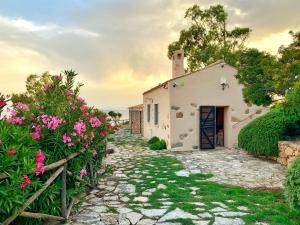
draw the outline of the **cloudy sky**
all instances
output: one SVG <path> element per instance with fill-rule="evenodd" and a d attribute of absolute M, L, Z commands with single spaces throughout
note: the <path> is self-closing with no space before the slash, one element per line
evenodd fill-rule
<path fill-rule="evenodd" d="M 188 25 L 183 18 L 186 9 L 196 3 L 203 7 L 218 3 L 223 4 L 229 14 L 229 21 L 231 26 L 248 26 L 253 30 L 247 46 L 255 47 L 275 53 L 281 44 L 287 44 L 291 41 L 288 34 L 289 30 L 300 31 L 299 0 L 226 0 L 220 1 L 204 0 L 52 0 L 0 0 L 0 92 L 5 93 L 20 92 L 25 90 L 25 78 L 32 73 L 39 74 L 45 71 L 57 74 L 66 69 L 76 70 L 79 74 L 78 81 L 86 83 L 82 90 L 82 94 L 87 100 L 89 104 L 106 109 L 121 109 L 131 105 L 142 103 L 142 92 L 159 83 L 169 78 L 171 73 L 171 65 L 166 55 L 168 44 L 178 38 L 179 31 Z"/>

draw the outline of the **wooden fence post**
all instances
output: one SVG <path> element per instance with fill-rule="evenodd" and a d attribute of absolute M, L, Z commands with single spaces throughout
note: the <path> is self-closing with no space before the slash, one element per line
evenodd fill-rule
<path fill-rule="evenodd" d="M 66 183 L 67 167 L 67 163 L 64 164 L 64 169 L 61 176 L 62 176 L 61 182 L 62 182 L 61 199 L 61 213 L 62 217 L 67 218 L 67 200 L 66 195 L 67 197 L 66 188 Z"/>
<path fill-rule="evenodd" d="M 90 178 L 90 183 L 93 188 L 95 187 L 94 174 L 93 166 L 91 161 L 87 164 L 89 164 Z"/>

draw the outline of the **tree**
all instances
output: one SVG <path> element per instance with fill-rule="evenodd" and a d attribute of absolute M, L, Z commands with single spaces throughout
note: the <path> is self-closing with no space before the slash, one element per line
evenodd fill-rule
<path fill-rule="evenodd" d="M 119 125 L 119 121 L 122 115 L 121 113 L 112 111 L 109 111 L 108 114 L 112 119 L 116 125 Z"/>
<path fill-rule="evenodd" d="M 43 95 L 43 90 L 46 84 L 50 84 L 52 82 L 51 79 L 51 75 L 48 73 L 50 72 L 44 72 L 41 76 L 34 74 L 29 75 L 26 80 L 26 92 L 24 93 L 16 94 L 12 94 L 11 100 L 13 101 L 11 102 L 16 102 L 31 103 L 35 101 L 37 96 Z"/>
<path fill-rule="evenodd" d="M 227 30 L 228 15 L 225 11 L 222 5 L 211 6 L 207 9 L 202 10 L 199 5 L 195 5 L 186 11 L 184 18 L 190 20 L 191 25 L 188 29 L 181 30 L 179 40 L 172 43 L 168 46 L 168 57 L 171 58 L 174 52 L 179 49 L 183 49 L 187 58 L 189 72 L 194 71 L 220 59 L 224 59 L 228 63 L 234 65 L 238 59 L 239 53 L 244 47 L 244 43 L 251 31 L 249 28 L 245 28 L 237 27 L 232 30 Z"/>
<path fill-rule="evenodd" d="M 242 52 L 238 63 L 238 73 L 236 77 L 243 86 L 243 94 L 246 102 L 251 102 L 257 105 L 262 105 L 267 106 L 273 103 L 276 97 L 284 97 L 288 91 L 292 88 L 300 77 L 300 32 L 296 33 L 290 32 L 294 39 L 292 43 L 286 47 L 282 45 L 279 49 L 279 56 L 274 56 L 268 53 L 260 51 L 256 49 L 247 49 Z"/>

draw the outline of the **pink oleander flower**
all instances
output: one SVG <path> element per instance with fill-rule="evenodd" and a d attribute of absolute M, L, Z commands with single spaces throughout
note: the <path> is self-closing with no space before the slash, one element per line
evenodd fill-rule
<path fill-rule="evenodd" d="M 27 175 L 24 175 L 23 177 L 23 181 L 24 181 L 26 185 L 27 183 L 27 185 L 31 183 L 31 181 Z"/>
<path fill-rule="evenodd" d="M 50 117 L 50 121 L 48 121 L 47 125 L 48 129 L 52 129 L 53 130 L 57 129 L 59 125 L 64 121 L 56 116 L 53 117 Z"/>
<path fill-rule="evenodd" d="M 76 99 L 78 102 L 85 103 L 85 100 L 81 97 L 77 97 Z"/>
<path fill-rule="evenodd" d="M 41 150 L 39 150 L 36 155 L 36 170 L 37 168 L 36 175 L 38 176 L 43 173 L 44 173 L 45 170 L 44 165 L 43 163 L 45 159 L 45 155 L 43 154 Z"/>
<path fill-rule="evenodd" d="M 74 126 L 74 129 L 79 136 L 81 133 L 86 131 L 86 127 L 85 123 L 84 123 L 81 121 L 77 122 L 76 122 Z"/>
<path fill-rule="evenodd" d="M 105 131 L 101 131 L 100 134 L 100 136 L 104 137 L 106 134 L 106 132 Z"/>
<path fill-rule="evenodd" d="M 6 106 L 7 105 L 6 101 L 2 100 L 0 100 L 0 109 Z"/>
<path fill-rule="evenodd" d="M 70 136 L 69 136 L 66 134 L 64 134 L 63 137 L 63 141 L 64 143 L 68 143 L 72 141 Z"/>
<path fill-rule="evenodd" d="M 80 110 L 83 112 L 87 111 L 89 107 L 86 105 L 82 105 L 81 107 L 80 105 Z"/>
<path fill-rule="evenodd" d="M 38 118 L 42 120 L 42 122 L 46 125 L 48 123 L 49 119 L 47 115 L 44 114 L 42 115 Z"/>
<path fill-rule="evenodd" d="M 72 96 L 73 95 L 73 91 L 71 90 L 67 90 L 66 95 L 68 96 Z"/>
<path fill-rule="evenodd" d="M 96 157 L 97 153 L 96 149 L 93 149 L 92 153 L 93 157 Z"/>
<path fill-rule="evenodd" d="M 81 169 L 80 171 L 80 175 L 83 175 L 81 176 L 86 175 L 87 175 L 87 171 L 85 169 Z"/>
<path fill-rule="evenodd" d="M 44 91 L 47 91 L 52 88 L 52 84 L 50 83 L 46 83 L 48 84 L 45 84 L 43 88 L 44 88 Z"/>
<path fill-rule="evenodd" d="M 37 131 L 31 133 L 32 137 L 36 140 L 39 140 L 40 138 L 41 137 L 39 132 Z"/>
<path fill-rule="evenodd" d="M 5 120 L 9 123 L 18 125 L 22 125 L 23 121 L 24 119 L 25 121 L 25 117 L 21 117 L 17 116 L 17 113 L 15 109 L 7 109 L 7 112 L 11 114 L 10 115 L 9 117 L 5 117 Z"/>
<path fill-rule="evenodd" d="M 62 79 L 62 75 L 61 74 L 59 75 L 54 76 L 55 79 L 59 81 L 63 80 Z"/>
<path fill-rule="evenodd" d="M 20 188 L 23 189 L 27 186 L 26 185 L 23 181 L 20 185 Z"/>
<path fill-rule="evenodd" d="M 7 149 L 7 154 L 11 155 L 16 154 L 16 150 L 14 149 L 9 149 L 8 151 Z"/>
<path fill-rule="evenodd" d="M 34 125 L 33 123 L 32 127 L 36 132 L 40 132 L 42 128 L 42 126 L 40 125 Z"/>
<path fill-rule="evenodd" d="M 31 183 L 31 181 L 27 175 L 24 175 L 23 178 L 23 182 L 20 183 L 20 188 L 23 189 L 24 188 Z"/>
<path fill-rule="evenodd" d="M 30 111 L 29 110 L 29 106 L 28 105 L 21 102 L 18 102 L 13 105 L 16 107 L 16 108 L 26 112 Z"/>
<path fill-rule="evenodd" d="M 74 143 L 71 142 L 66 145 L 69 147 L 75 146 L 74 145 Z"/>
<path fill-rule="evenodd" d="M 101 121 L 96 117 L 92 117 L 92 119 L 91 117 L 89 121 L 90 123 L 93 128 L 101 126 Z"/>

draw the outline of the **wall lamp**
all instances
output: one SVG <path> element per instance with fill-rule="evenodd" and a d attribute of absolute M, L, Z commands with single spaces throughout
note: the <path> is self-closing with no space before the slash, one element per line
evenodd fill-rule
<path fill-rule="evenodd" d="M 227 79 L 222 77 L 220 80 L 220 84 L 222 88 L 223 92 L 225 89 L 225 88 L 229 88 L 229 84 L 227 80 Z"/>

